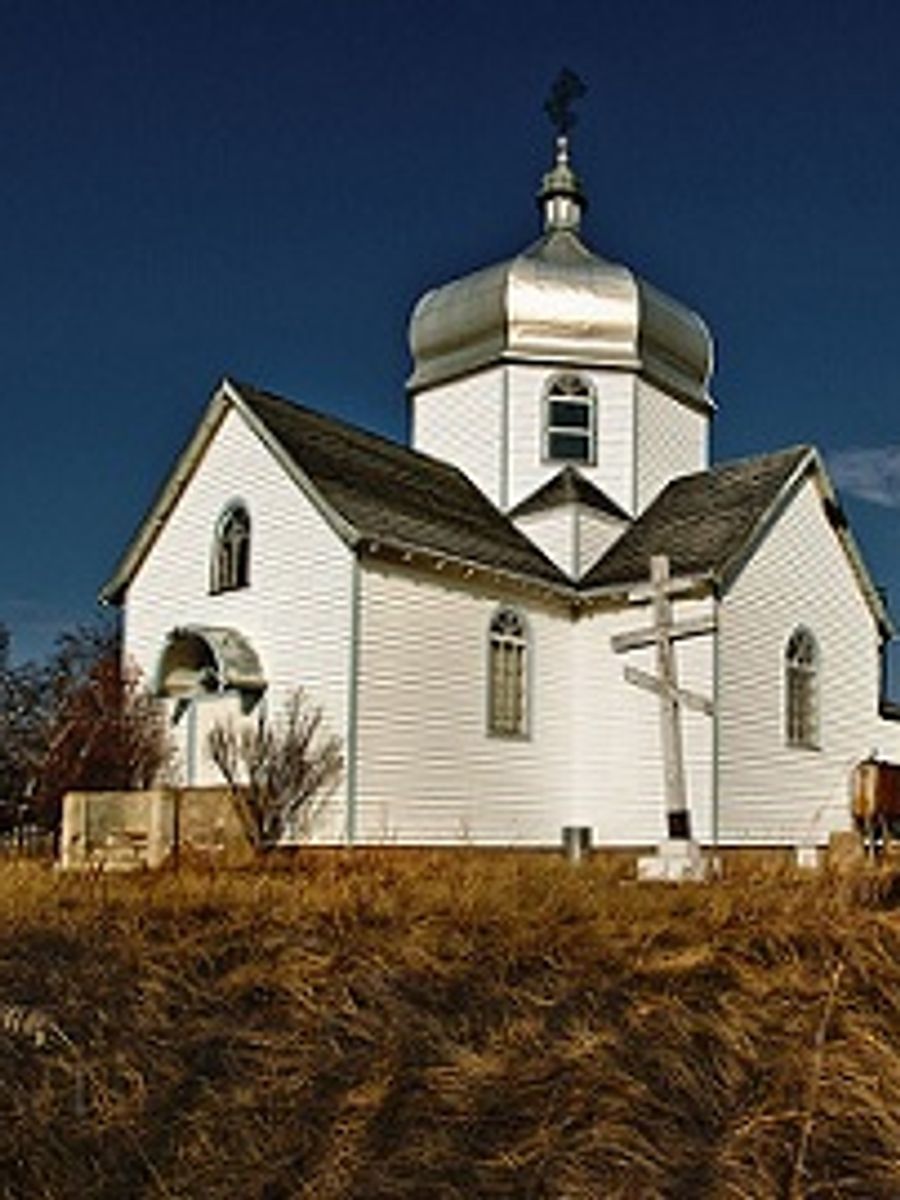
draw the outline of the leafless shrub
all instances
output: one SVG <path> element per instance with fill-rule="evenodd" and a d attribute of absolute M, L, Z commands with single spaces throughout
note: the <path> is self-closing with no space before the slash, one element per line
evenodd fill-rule
<path fill-rule="evenodd" d="M 298 689 L 288 700 L 280 720 L 275 723 L 261 716 L 254 725 L 236 730 L 233 723 L 217 723 L 210 732 L 208 744 L 211 758 L 229 786 L 246 833 L 255 847 L 264 850 L 277 845 L 288 832 L 308 833 L 317 812 L 336 785 L 344 768 L 340 739 L 324 731 L 322 708 L 311 704 L 304 690 Z"/>
<path fill-rule="evenodd" d="M 12 802 L 13 807 L 49 829 L 58 826 L 63 795 L 70 790 L 112 790 L 147 787 L 166 774 L 173 752 L 156 701 L 142 685 L 137 672 L 122 663 L 119 633 L 114 627 L 88 626 L 60 635 L 46 663 L 0 668 L 0 796 Z"/>

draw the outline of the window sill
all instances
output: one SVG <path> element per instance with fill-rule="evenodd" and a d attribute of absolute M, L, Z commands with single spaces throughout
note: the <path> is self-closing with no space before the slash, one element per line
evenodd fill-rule
<path fill-rule="evenodd" d="M 245 590 L 249 589 L 249 583 L 243 583 L 227 586 L 214 588 L 210 588 L 208 594 L 211 596 L 217 596 Z"/>

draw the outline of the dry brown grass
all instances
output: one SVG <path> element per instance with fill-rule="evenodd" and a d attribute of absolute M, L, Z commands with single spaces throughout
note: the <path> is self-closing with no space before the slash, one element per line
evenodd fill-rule
<path fill-rule="evenodd" d="M 890 873 L 846 877 L 746 874 L 715 884 L 673 887 L 625 884 L 600 864 L 574 870 L 554 859 L 525 855 L 383 853 L 304 854 L 287 868 L 263 872 L 192 869 L 138 878 L 64 878 L 33 866 L 0 865 L 0 1006 L 17 1015 L 0 1028 L 0 1195 L 6 1198 L 125 1197 L 339 1200 L 506 1197 L 625 1200 L 900 1197 L 900 880 Z M 63 1033 L 37 1044 L 23 1022 L 33 1009 Z"/>

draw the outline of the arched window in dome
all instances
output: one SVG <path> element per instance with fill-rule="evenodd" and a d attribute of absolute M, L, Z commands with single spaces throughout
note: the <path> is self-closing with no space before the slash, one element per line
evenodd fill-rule
<path fill-rule="evenodd" d="M 545 394 L 544 415 L 544 456 L 546 460 L 573 463 L 593 464 L 596 460 L 596 398 L 591 384 L 577 374 L 569 373 L 555 376 L 550 380 Z"/>
<path fill-rule="evenodd" d="M 788 641 L 785 650 L 785 737 L 788 745 L 816 749 L 819 745 L 819 678 L 820 658 L 818 646 L 814 636 L 807 628 L 800 626 L 795 629 Z"/>
<path fill-rule="evenodd" d="M 225 509 L 217 523 L 213 547 L 210 578 L 210 591 L 216 593 L 243 588 L 249 585 L 250 533 L 250 518 L 246 506 L 240 502 L 234 502 Z"/>
<path fill-rule="evenodd" d="M 527 629 L 523 618 L 511 608 L 502 608 L 492 618 L 489 633 L 489 662 L 488 729 L 493 734 L 508 736 L 524 736 L 527 731 L 528 653 Z"/>

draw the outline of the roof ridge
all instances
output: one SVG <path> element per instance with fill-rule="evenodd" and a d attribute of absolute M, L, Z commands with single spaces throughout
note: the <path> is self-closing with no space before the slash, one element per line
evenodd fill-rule
<path fill-rule="evenodd" d="M 359 539 L 416 550 L 509 573 L 546 585 L 568 586 L 564 574 L 459 467 L 245 382 L 226 379 L 234 397 L 260 425 L 312 488 L 315 495 Z"/>
<path fill-rule="evenodd" d="M 815 452 L 815 447 L 810 443 L 798 443 L 775 451 L 753 453 L 715 463 L 704 471 L 694 472 L 689 475 L 681 476 L 677 478 L 688 478 L 707 473 L 714 473 L 724 470 L 740 467 L 744 467 L 753 462 L 771 461 L 784 457 L 794 456 L 798 457 L 806 453 Z"/>
<path fill-rule="evenodd" d="M 584 503 L 605 511 L 608 515 L 631 521 L 630 515 L 598 485 L 584 474 L 573 463 L 567 463 L 518 502 L 507 514 L 512 518 L 526 515 L 550 504 L 555 492 L 564 492 L 571 490 L 573 495 L 560 495 L 558 503 Z"/>
<path fill-rule="evenodd" d="M 342 432 L 359 439 L 379 443 L 392 453 L 412 457 L 467 479 L 470 478 L 454 464 L 408 445 L 394 440 L 386 435 L 358 425 L 348 419 L 323 412 L 308 405 L 244 380 L 239 380 L 232 376 L 224 376 L 225 380 L 240 393 L 245 400 L 247 389 L 256 396 L 282 405 L 289 410 L 298 411 L 325 426 L 337 426 Z"/>
<path fill-rule="evenodd" d="M 580 582 L 586 589 L 629 583 L 643 577 L 651 554 L 666 553 L 672 558 L 674 571 L 685 574 L 701 574 L 720 571 L 734 559 L 735 547 L 745 546 L 788 483 L 796 478 L 805 461 L 815 461 L 816 450 L 807 444 L 725 462 L 669 481 L 620 538 L 607 551 Z"/>

